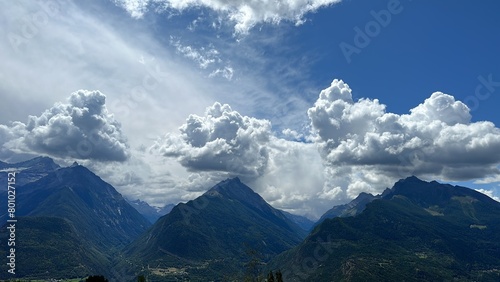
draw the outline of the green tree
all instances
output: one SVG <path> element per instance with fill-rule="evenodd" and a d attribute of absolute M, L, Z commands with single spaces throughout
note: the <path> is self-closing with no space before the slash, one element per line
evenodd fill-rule
<path fill-rule="evenodd" d="M 140 275 L 139 277 L 138 275 L 138 282 L 146 282 L 146 277 L 145 279 L 144 275 Z"/>
<path fill-rule="evenodd" d="M 272 271 L 270 271 L 267 277 L 267 282 L 275 282 L 274 276 Z"/>

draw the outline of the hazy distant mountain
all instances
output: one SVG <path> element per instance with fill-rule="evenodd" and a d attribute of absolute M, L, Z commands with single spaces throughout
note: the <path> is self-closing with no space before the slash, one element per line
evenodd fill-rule
<path fill-rule="evenodd" d="M 18 173 L 18 177 L 16 177 L 16 185 L 21 186 L 30 182 L 33 182 L 60 168 L 51 158 L 47 157 L 38 157 L 27 161 L 11 164 L 3 162 L 0 162 L 0 183 L 7 183 L 7 171 L 14 171 Z M 6 185 L 0 185 L 0 191 L 4 191 L 7 189 Z"/>
<path fill-rule="evenodd" d="M 158 210 L 158 213 L 162 216 L 167 214 L 171 212 L 171 210 L 176 206 L 173 204 L 168 204 Z"/>
<path fill-rule="evenodd" d="M 354 216 L 360 213 L 365 209 L 366 205 L 372 201 L 381 197 L 381 195 L 374 196 L 374 195 L 368 193 L 362 192 L 355 199 L 350 202 L 346 204 L 335 206 L 326 212 L 321 217 L 314 225 L 315 227 L 321 223 L 326 219 L 330 218 L 341 217 Z"/>
<path fill-rule="evenodd" d="M 393 188 L 380 199 L 375 200 L 367 205 L 365 210 L 355 217 L 338 217 L 324 221 L 297 247 L 280 255 L 269 265 L 269 269 L 281 269 L 284 275 L 284 281 L 500 281 L 500 204 L 488 197 L 471 189 L 432 182 L 424 182 L 415 177 L 410 177 L 395 184 Z"/>
<path fill-rule="evenodd" d="M 153 207 L 148 204 L 148 203 L 143 201 L 139 199 L 135 200 L 132 200 L 134 201 L 129 200 L 129 203 L 151 223 L 155 223 L 160 217 L 167 214 L 172 210 L 175 205 L 171 204 L 168 204 L 161 208 Z"/>
<path fill-rule="evenodd" d="M 230 275 L 245 271 L 245 263 L 251 261 L 267 261 L 277 254 L 294 246 L 300 242 L 305 234 L 303 230 L 280 212 L 272 207 L 250 188 L 236 178 L 224 181 L 218 184 L 197 199 L 177 205 L 170 213 L 160 219 L 144 234 L 126 249 L 126 255 L 143 264 L 143 266 L 152 265 L 164 270 L 170 267 L 176 267 L 177 271 L 169 274 L 173 280 L 175 276 L 182 278 L 189 276 L 190 281 L 206 281 L 211 278 L 221 279 L 225 275 Z"/>
<path fill-rule="evenodd" d="M 31 276 L 56 278 L 52 274 L 50 266 L 57 266 L 59 258 L 82 257 L 82 264 L 71 271 L 80 272 L 84 269 L 94 269 L 97 264 L 103 269 L 109 270 L 110 262 L 115 258 L 114 253 L 121 248 L 129 243 L 150 226 L 149 222 L 140 214 L 110 185 L 83 166 L 75 165 L 70 167 L 59 169 L 34 182 L 29 183 L 16 189 L 17 206 L 16 215 L 19 219 L 17 226 L 23 232 L 32 233 L 34 237 L 19 237 L 19 252 L 29 252 L 31 257 L 26 261 L 19 261 L 18 267 L 20 272 Z M 53 240 L 50 246 L 45 242 L 50 241 L 46 234 L 51 234 L 55 238 L 66 238 L 59 244 Z M 35 261 L 37 266 L 37 273 L 24 273 Z M 0 197 L 0 206 L 6 206 L 6 195 Z M 7 214 L 1 214 L 0 221 L 5 222 Z M 32 225 L 34 221 L 38 222 L 37 229 Z M 22 179 L 23 174 L 19 174 L 17 178 Z M 56 228 L 60 226 L 65 228 Z"/>
<path fill-rule="evenodd" d="M 311 220 L 306 217 L 298 215 L 292 214 L 288 212 L 280 210 L 286 217 L 303 229 L 303 230 L 308 231 L 313 227 L 314 223 L 315 222 Z"/>

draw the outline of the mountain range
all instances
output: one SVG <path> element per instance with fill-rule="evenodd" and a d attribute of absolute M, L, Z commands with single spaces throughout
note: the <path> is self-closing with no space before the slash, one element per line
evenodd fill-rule
<path fill-rule="evenodd" d="M 365 210 L 355 216 L 326 219 L 317 226 L 300 245 L 277 256 L 267 267 L 271 269 L 282 269 L 284 281 L 500 281 L 500 203 L 472 189 L 435 182 L 426 182 L 412 176 L 396 183 L 393 188 L 382 197 L 367 204 Z"/>
<path fill-rule="evenodd" d="M 168 204 L 160 208 L 158 207 L 154 207 L 150 205 L 146 202 L 139 199 L 135 200 L 128 200 L 127 198 L 127 200 L 131 206 L 132 206 L 140 213 L 152 224 L 156 222 L 160 217 L 165 215 L 169 213 L 173 208 L 176 205 L 172 204 Z"/>
<path fill-rule="evenodd" d="M 269 271 L 282 271 L 284 281 L 500 281 L 500 203 L 474 190 L 464 187 L 425 181 L 412 177 L 400 180 L 380 195 L 362 193 L 349 203 L 333 207 L 316 222 L 274 208 L 237 177 L 222 181 L 194 200 L 176 205 L 165 205 L 164 209 L 155 208 L 140 200 L 128 201 L 110 185 L 88 169 L 78 164 L 61 168 L 49 158 L 42 157 L 16 164 L 0 163 L 0 176 L 6 180 L 6 171 L 18 171 L 16 179 L 16 251 L 17 267 L 16 278 L 41 279 L 83 278 L 89 275 L 104 275 L 111 281 L 136 281 L 141 274 L 149 281 L 262 281 Z M 9 235 L 7 224 L 0 228 L 0 241 L 5 243 Z M 3 263 L 0 269 L 0 279 L 8 279 L 7 266 Z M 4 190 L 0 195 L 0 206 L 7 207 L 7 194 Z M 6 244 L 0 248 L 0 257 L 7 257 L 8 250 Z M 6 222 L 8 214 L 0 212 L 0 221 Z"/>

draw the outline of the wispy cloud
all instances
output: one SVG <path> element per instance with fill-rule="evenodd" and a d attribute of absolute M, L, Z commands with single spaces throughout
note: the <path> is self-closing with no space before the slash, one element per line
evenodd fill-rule
<path fill-rule="evenodd" d="M 275 124 L 286 124 L 288 120 L 297 122 L 294 113 L 305 116 L 306 103 L 299 97 L 302 90 L 289 88 L 280 76 L 288 76 L 287 72 L 276 74 L 275 70 L 264 71 L 274 64 L 265 57 L 259 48 L 280 45 L 275 33 L 271 39 L 262 34 L 237 42 L 223 38 L 204 50 L 211 54 L 216 63 L 209 63 L 205 74 L 200 69 L 197 61 L 194 69 L 192 59 L 186 60 L 176 47 L 160 38 L 149 29 L 148 22 L 116 17 L 95 6 L 100 16 L 87 6 L 78 7 L 78 2 L 57 2 L 50 15 L 36 2 L 24 2 L 6 6 L 2 25 L 8 33 L 24 36 L 19 22 L 35 13 L 46 13 L 47 17 L 37 28 L 36 34 L 28 35 L 15 50 L 6 36 L 0 39 L 2 65 L 0 71 L 3 82 L 0 86 L 3 101 L 0 107 L 0 152 L 4 157 L 14 149 L 19 152 L 43 153 L 39 150 L 16 147 L 21 136 L 13 133 L 27 127 L 30 115 L 38 119 L 47 116 L 47 121 L 58 120 L 58 115 L 49 116 L 45 114 L 57 104 L 68 105 L 67 96 L 79 89 L 90 89 L 106 95 L 106 116 L 113 115 L 113 121 L 121 123 L 119 140 L 126 140 L 127 161 L 113 164 L 100 163 L 89 157 L 80 162 L 92 168 L 124 194 L 137 196 L 156 204 L 189 200 L 229 174 L 211 171 L 190 171 L 175 160 L 146 153 L 143 147 L 149 147 L 157 138 L 169 132 L 174 133 L 190 114 L 202 116 L 206 107 L 217 101 L 230 104 L 244 116 L 255 116 L 260 120 L 277 117 Z M 265 174 L 271 184 L 280 188 L 278 181 L 271 179 L 270 175 L 280 176 L 291 170 L 295 164 L 276 163 L 273 158 L 265 168 L 273 173 Z M 280 150 L 270 152 L 285 158 L 288 154 L 300 157 L 301 151 L 317 154 L 314 147 L 309 145 L 304 151 L 298 142 L 291 153 L 279 145 Z M 190 46 L 202 56 L 206 55 L 199 46 L 209 46 L 210 42 L 205 41 L 195 45 L 195 38 L 183 38 L 179 46 Z M 59 149 L 55 155 L 60 162 L 70 164 L 79 157 Z M 286 198 L 303 199 L 305 193 L 289 189 L 279 201 L 287 203 Z M 265 193 L 267 185 L 255 185 L 259 192 Z M 282 68 L 285 64 L 294 65 L 294 61 L 283 61 Z M 273 85 L 265 81 L 272 77 Z M 305 187 L 307 178 L 302 178 Z M 316 184 L 322 180 L 311 180 Z M 72 118 L 67 114 L 65 121 Z"/>
<path fill-rule="evenodd" d="M 183 11 L 192 8 L 196 8 L 203 7 L 215 11 L 228 20 L 234 25 L 234 34 L 241 35 L 247 34 L 255 25 L 262 23 L 278 24 L 282 21 L 291 21 L 298 25 L 302 24 L 305 20 L 304 18 L 306 14 L 314 12 L 320 9 L 340 2 L 340 0 L 307 0 L 275 1 L 269 0 L 251 1 L 237 0 L 233 1 L 213 0 L 118 0 L 114 0 L 115 3 L 123 7 L 133 18 L 140 18 L 147 12 L 149 7 L 154 11 L 166 11 L 170 10 Z"/>
<path fill-rule="evenodd" d="M 179 60 L 174 50 L 167 48 L 152 35 L 145 25 L 139 24 L 128 18 L 118 19 L 111 17 L 98 18 L 95 14 L 71 2 L 57 2 L 60 12 L 38 27 L 38 32 L 18 46 L 19 52 L 3 36 L 0 42 L 2 50 L 0 56 L 4 83 L 0 85 L 3 100 L 1 122 L 20 121 L 25 123 L 28 115 L 38 115 L 56 103 L 65 100 L 69 94 L 80 89 L 98 90 L 106 94 L 107 107 L 123 125 L 123 130 L 127 135 L 153 138 L 162 134 L 162 129 L 171 127 L 172 131 L 189 113 L 202 111 L 206 105 L 213 102 L 212 94 L 217 93 L 218 86 L 208 80 L 189 64 Z M 31 14 L 46 12 L 35 2 L 25 2 L 6 6 L 4 22 L 11 23 L 4 26 L 6 31 L 23 36 L 23 28 L 15 25 L 16 21 L 29 18 Z M 144 141 L 133 137 L 130 140 L 132 146 L 140 145 Z M 129 37 L 130 32 L 137 36 Z"/>
<path fill-rule="evenodd" d="M 197 62 L 200 68 L 205 69 L 212 64 L 221 62 L 221 59 L 219 57 L 219 52 L 211 46 L 207 48 L 203 47 L 197 49 L 191 46 L 185 46 L 181 44 L 180 40 L 176 40 L 171 37 L 170 43 L 175 46 L 177 51 L 186 57 L 193 60 L 193 61 Z"/>
<path fill-rule="evenodd" d="M 221 76 L 228 80 L 232 79 L 234 71 L 232 67 L 223 60 L 219 51 L 211 44 L 206 47 L 201 47 L 197 48 L 189 45 L 183 45 L 180 39 L 177 39 L 171 36 L 170 39 L 170 44 L 175 47 L 177 52 L 183 55 L 183 56 L 192 60 L 198 64 L 198 67 L 204 70 L 208 69 L 211 70 L 209 77 Z"/>

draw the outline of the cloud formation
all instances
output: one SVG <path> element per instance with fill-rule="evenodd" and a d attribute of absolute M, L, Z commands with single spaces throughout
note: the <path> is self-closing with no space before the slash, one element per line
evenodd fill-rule
<path fill-rule="evenodd" d="M 308 136 L 289 129 L 282 132 L 283 138 L 273 132 L 269 121 L 241 115 L 229 106 L 216 103 L 207 109 L 204 116 L 190 115 L 180 129 L 180 134 L 168 134 L 152 147 L 152 151 L 176 161 L 192 173 L 189 177 L 200 183 L 209 178 L 213 181 L 235 175 L 246 178 L 246 182 L 276 207 L 315 218 L 327 209 L 356 197 L 362 192 L 377 194 L 390 187 L 399 179 L 412 175 L 427 179 L 458 181 L 486 178 L 496 179 L 500 173 L 500 130 L 491 122 L 472 122 L 469 108 L 463 103 L 444 93 L 436 92 L 419 105 L 402 115 L 386 112 L 386 106 L 378 101 L 364 98 L 354 102 L 351 88 L 341 80 L 334 80 L 329 87 L 323 90 L 314 104 L 307 112 L 311 123 L 312 133 Z"/>
<path fill-rule="evenodd" d="M 472 122 L 469 108 L 463 103 L 454 99 L 454 97 L 440 92 L 435 92 L 421 104 L 410 110 L 409 114 L 398 115 L 386 112 L 386 107 L 377 100 L 365 99 L 353 100 L 351 88 L 341 80 L 334 80 L 329 88 L 322 90 L 318 99 L 308 113 L 322 157 L 332 180 L 342 175 L 349 175 L 348 180 L 344 185 L 332 185 L 328 191 L 332 191 L 339 187 L 346 187 L 350 197 L 363 190 L 372 190 L 381 184 L 411 175 L 427 178 L 459 181 L 485 177 L 500 174 L 498 167 L 500 163 L 500 131 L 491 121 Z M 356 191 L 349 194 L 349 190 Z"/>
<path fill-rule="evenodd" d="M 190 115 L 185 124 L 180 127 L 181 135 L 168 134 L 153 146 L 153 150 L 165 156 L 176 157 L 182 165 L 191 170 L 204 171 L 220 171 L 247 177 L 257 177 L 262 175 L 268 164 L 269 153 L 266 147 L 270 140 L 271 134 L 271 126 L 270 121 L 244 116 L 233 110 L 229 105 L 216 102 L 213 106 L 207 108 L 204 116 Z"/>
<path fill-rule="evenodd" d="M 1 139 L 5 139 L 3 148 L 37 154 L 45 154 L 60 158 L 90 159 L 100 161 L 125 161 L 128 157 L 128 148 L 127 141 L 121 131 L 121 126 L 108 111 L 105 104 L 106 96 L 98 91 L 79 90 L 71 94 L 67 104 L 57 103 L 51 108 L 46 110 L 39 116 L 29 116 L 27 124 L 16 122 L 9 126 L 1 125 Z"/>
<path fill-rule="evenodd" d="M 224 16 L 234 24 L 234 32 L 237 34 L 246 34 L 256 25 L 260 23 L 268 23 L 277 24 L 284 20 L 294 22 L 298 25 L 304 22 L 304 16 L 308 13 L 314 12 L 321 8 L 340 2 L 342 0 L 280 0 L 276 1 L 272 0 L 247 1 L 241 0 L 227 1 L 223 0 L 114 0 L 115 3 L 123 7 L 133 18 L 140 18 L 148 11 L 148 7 L 154 6 L 154 10 L 172 10 L 183 11 L 192 8 L 197 8 L 201 7 L 210 9 Z"/>
<path fill-rule="evenodd" d="M 306 86 L 292 83 L 304 78 L 302 58 L 287 56 L 276 61 L 277 54 L 284 54 L 288 46 L 282 46 L 283 31 L 277 28 L 270 39 L 267 33 L 253 33 L 250 42 L 227 41 L 224 37 L 231 34 L 224 28 L 233 24 L 222 14 L 215 19 L 217 25 L 208 27 L 223 37 L 217 43 L 213 37 L 204 40 L 198 31 L 206 31 L 206 24 L 211 26 L 214 12 L 204 13 L 194 33 L 186 33 L 186 25 L 168 27 L 167 35 L 177 36 L 184 47 L 191 46 L 202 55 L 206 55 L 201 48 L 217 50 L 221 63 L 215 62 L 202 71 L 186 60 L 180 60 L 174 46 L 166 48 L 168 44 L 147 21 L 136 21 L 129 17 L 117 17 L 115 9 L 107 9 L 106 5 L 96 14 L 99 5 L 86 5 L 71 1 L 50 2 L 50 10 L 45 10 L 45 1 L 33 1 L 5 6 L 4 20 L 6 33 L 25 38 L 13 47 L 8 36 L 0 40 L 2 64 L 0 89 L 2 94 L 0 117 L 0 160 L 18 162 L 44 153 L 40 147 L 36 152 L 25 144 L 27 117 L 35 114 L 39 117 L 57 101 L 65 102 L 68 95 L 83 85 L 106 93 L 106 107 L 121 124 L 120 132 L 125 133 L 130 147 L 126 154 L 131 156 L 124 162 L 99 162 L 90 155 L 77 161 L 91 168 L 125 195 L 133 195 L 156 205 L 192 199 L 219 181 L 238 173 L 223 171 L 198 171 L 182 166 L 176 159 L 139 152 L 141 147 L 149 147 L 155 138 L 167 132 L 175 133 L 191 113 L 200 113 L 215 101 L 224 101 L 234 108 L 245 109 L 245 115 L 272 120 L 278 131 L 287 126 L 299 131 L 308 120 L 304 111 L 311 105 L 300 97 Z M 311 207 L 305 199 L 313 199 L 323 183 L 321 161 L 314 144 L 295 143 L 293 148 L 284 142 L 283 148 L 269 146 L 268 163 L 259 184 L 246 182 L 259 192 L 276 201 L 276 206 L 300 213 L 313 209 L 316 217 L 319 209 L 317 202 Z M 59 156 L 50 155 L 60 163 L 71 165 L 70 153 L 55 149 Z M 270 53 L 261 50 L 272 50 L 273 61 L 266 60 Z M 78 155 L 76 144 L 71 149 L 73 155 Z M 300 171 L 305 173 L 296 173 L 290 178 L 290 171 Z M 294 72 L 297 65 L 302 72 Z M 323 208 L 329 208 L 332 203 L 327 203 Z M 107 48 L 102 48 L 102 42 L 106 42 Z M 37 30 L 30 29 L 32 22 Z"/>
<path fill-rule="evenodd" d="M 175 181 L 170 181 L 168 191 L 184 191 L 184 199 L 190 199 L 189 196 L 199 195 L 200 191 L 205 191 L 212 185 L 229 177 L 238 176 L 275 207 L 299 214 L 306 214 L 313 218 L 318 218 L 324 210 L 331 208 L 333 202 L 328 198 L 318 199 L 317 195 L 321 194 L 324 181 L 324 175 L 322 161 L 315 144 L 291 141 L 277 137 L 271 130 L 271 123 L 266 120 L 245 116 L 232 109 L 229 105 L 217 103 L 207 108 L 204 116 L 190 115 L 181 127 L 179 135 L 170 133 L 156 142 L 151 151 L 153 157 L 161 156 L 166 157 L 163 166 L 168 166 L 169 179 Z M 172 161 L 176 162 L 188 170 L 187 174 L 176 168 Z"/>

